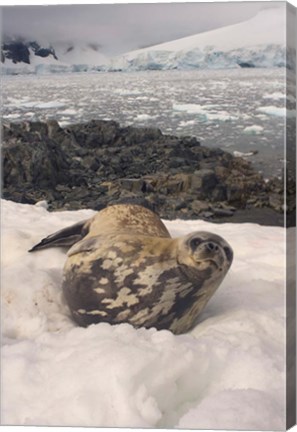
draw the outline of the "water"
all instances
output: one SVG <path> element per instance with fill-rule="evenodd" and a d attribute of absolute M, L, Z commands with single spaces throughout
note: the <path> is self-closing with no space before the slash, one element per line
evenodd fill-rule
<path fill-rule="evenodd" d="M 57 119 L 62 126 L 73 123 L 85 122 L 94 119 L 117 120 L 121 125 L 152 126 L 160 128 L 163 133 L 177 135 L 192 135 L 197 137 L 203 145 L 222 148 L 230 152 L 259 153 L 247 157 L 253 162 L 254 166 L 266 176 L 281 175 L 284 155 L 285 99 L 285 71 L 281 69 L 266 70 L 256 69 L 239 69 L 240 70 L 208 71 L 152 71 L 128 73 L 104 73 L 16 76 L 3 77 L 3 119 L 9 121 Z M 290 95 L 289 102 L 294 108 L 294 99 Z"/>

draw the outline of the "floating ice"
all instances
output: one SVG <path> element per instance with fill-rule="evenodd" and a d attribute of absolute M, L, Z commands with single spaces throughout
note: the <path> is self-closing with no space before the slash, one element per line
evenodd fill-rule
<path fill-rule="evenodd" d="M 210 105 L 190 104 L 173 104 L 173 110 L 181 112 L 185 112 L 189 114 L 197 114 L 198 119 L 203 122 L 219 121 L 224 122 L 237 120 L 239 117 L 232 115 L 226 111 L 217 111 L 214 109 L 218 105 L 214 105 L 208 104 Z"/>
<path fill-rule="evenodd" d="M 283 100 L 285 97 L 285 93 L 279 92 L 274 92 L 276 93 L 268 94 L 263 95 L 263 99 L 279 100 Z"/>
<path fill-rule="evenodd" d="M 263 106 L 265 107 L 261 107 L 257 108 L 257 111 L 264 113 L 271 116 L 281 117 L 294 118 L 296 115 L 296 110 L 289 110 L 284 107 L 268 106 Z"/>
<path fill-rule="evenodd" d="M 250 135 L 258 135 L 263 133 L 264 128 L 262 126 L 256 125 L 251 125 L 253 126 L 249 126 L 243 129 L 243 133 Z"/>
<path fill-rule="evenodd" d="M 51 109 L 60 108 L 65 106 L 65 102 L 53 101 L 46 102 L 42 101 L 31 101 L 29 102 L 24 102 L 20 104 L 21 107 L 26 108 L 34 108 L 47 110 L 45 109 Z"/>
<path fill-rule="evenodd" d="M 234 150 L 233 153 L 234 156 L 237 157 L 249 157 L 254 155 L 257 154 L 257 151 L 243 152 L 238 151 Z"/>
<path fill-rule="evenodd" d="M 151 115 L 145 114 L 138 114 L 135 119 L 137 121 L 146 121 L 154 118 L 156 117 Z"/>

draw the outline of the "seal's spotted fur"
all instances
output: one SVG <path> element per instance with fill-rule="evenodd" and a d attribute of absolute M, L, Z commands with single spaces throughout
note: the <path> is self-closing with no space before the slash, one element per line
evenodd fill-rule
<path fill-rule="evenodd" d="M 108 322 L 114 324 L 127 322 L 137 327 L 155 327 L 159 329 L 168 329 L 177 334 L 185 332 L 192 328 L 199 314 L 222 281 L 231 265 L 233 256 L 232 250 L 225 240 L 214 234 L 203 232 L 195 232 L 182 238 L 172 239 L 165 226 L 157 215 L 148 209 L 138 205 L 128 204 L 118 204 L 106 208 L 81 225 L 80 231 L 77 223 L 74 227 L 74 232 L 82 238 L 71 247 L 64 269 L 63 290 L 74 320 L 82 326 L 100 322 Z M 57 235 L 50 236 L 48 241 L 44 240 L 32 250 L 59 243 L 59 238 L 63 237 L 65 230 L 61 230 Z M 73 243 L 73 235 L 68 227 L 68 235 Z"/>

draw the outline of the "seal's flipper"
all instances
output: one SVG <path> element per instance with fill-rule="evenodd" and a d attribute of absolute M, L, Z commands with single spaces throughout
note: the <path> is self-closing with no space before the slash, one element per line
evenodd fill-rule
<path fill-rule="evenodd" d="M 86 238 L 76 243 L 71 247 L 67 253 L 69 257 L 74 255 L 77 254 L 87 252 L 91 252 L 98 249 L 102 244 L 104 240 L 102 236 L 95 236 L 97 237 Z"/>
<path fill-rule="evenodd" d="M 60 230 L 55 233 L 50 235 L 43 239 L 37 244 L 31 248 L 28 252 L 32 252 L 47 248 L 54 247 L 65 247 L 69 248 L 70 247 L 80 240 L 87 234 L 88 230 L 85 226 L 88 220 L 84 220 L 64 229 Z"/>

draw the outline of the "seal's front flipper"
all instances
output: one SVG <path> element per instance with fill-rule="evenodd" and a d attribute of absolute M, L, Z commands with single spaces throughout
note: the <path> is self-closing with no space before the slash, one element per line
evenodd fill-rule
<path fill-rule="evenodd" d="M 88 233 L 87 224 L 86 224 L 88 220 L 84 220 L 71 226 L 56 232 L 43 239 L 37 244 L 31 248 L 28 252 L 32 252 L 47 248 L 54 247 L 65 247 L 69 248 L 74 244 L 79 241 Z"/>

